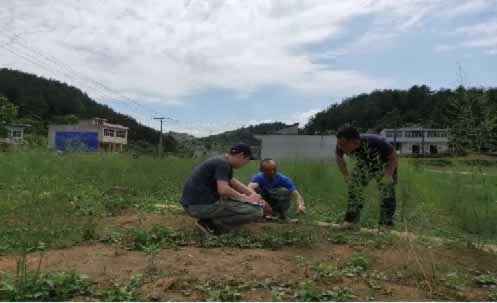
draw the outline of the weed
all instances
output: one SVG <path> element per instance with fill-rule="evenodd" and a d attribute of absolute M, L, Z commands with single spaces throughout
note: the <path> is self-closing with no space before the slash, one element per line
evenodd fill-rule
<path fill-rule="evenodd" d="M 316 274 L 315 278 L 318 279 L 329 279 L 337 281 L 339 280 L 342 273 L 339 270 L 336 264 L 334 263 L 328 262 L 330 263 L 320 263 L 315 269 Z"/>
<path fill-rule="evenodd" d="M 351 242 L 350 236 L 346 234 L 342 233 L 338 233 L 334 235 L 333 236 L 333 237 L 328 240 L 334 244 L 343 245 L 347 244 Z"/>
<path fill-rule="evenodd" d="M 232 285 L 219 283 L 209 281 L 195 288 L 199 290 L 206 294 L 207 301 L 230 301 L 232 302 L 237 301 L 241 301 L 240 287 L 236 285 Z"/>
<path fill-rule="evenodd" d="M 497 285 L 497 278 L 495 275 L 489 274 L 484 274 L 475 277 L 474 280 L 479 286 L 484 286 L 482 287 Z"/>
<path fill-rule="evenodd" d="M 354 297 L 350 289 L 341 287 L 335 287 L 330 290 L 320 290 L 309 282 L 305 282 L 301 284 L 301 288 L 297 290 L 294 295 L 294 299 L 298 301 L 309 302 L 335 301 L 351 301 Z"/>
<path fill-rule="evenodd" d="M 294 262 L 297 266 L 301 267 L 305 265 L 306 265 L 306 260 L 304 256 L 296 255 L 298 256 L 291 256 L 289 257 L 289 261 Z"/>
<path fill-rule="evenodd" d="M 496 302 L 497 302 L 497 291 L 493 293 L 488 296 L 489 300 Z"/>
<path fill-rule="evenodd" d="M 464 290 L 467 283 L 467 277 L 457 272 L 449 272 L 444 277 L 440 279 L 446 287 L 453 290 L 460 291 Z"/>
<path fill-rule="evenodd" d="M 27 275 L 22 281 L 6 278 L 0 281 L 0 301 L 68 301 L 79 296 L 89 295 L 93 294 L 93 285 L 86 276 L 73 272 L 54 272 L 50 273 L 46 273 Z"/>
<path fill-rule="evenodd" d="M 356 253 L 354 253 L 350 259 L 348 263 L 349 266 L 355 268 L 359 269 L 362 271 L 367 271 L 367 270 L 369 266 L 369 258 L 366 256 Z"/>
<path fill-rule="evenodd" d="M 287 231 L 272 233 L 255 234 L 245 231 L 241 231 L 224 234 L 217 237 L 212 237 L 208 238 L 202 237 L 196 233 L 188 231 L 179 231 L 164 227 L 156 227 L 150 230 L 130 229 L 124 233 L 114 232 L 107 233 L 103 241 L 125 246 L 130 249 L 144 251 L 151 251 L 163 248 L 169 248 L 187 246 L 193 246 L 209 248 L 220 247 L 234 247 L 244 249 L 262 248 L 271 249 L 278 249 L 285 246 L 289 246 L 308 247 L 315 241 L 315 237 L 302 231 Z"/>
<path fill-rule="evenodd" d="M 104 290 L 98 296 L 102 298 L 102 301 L 110 302 L 133 301 L 138 301 L 138 290 L 143 284 L 143 275 L 139 274 L 132 276 L 130 281 L 127 285 L 123 286 L 116 284 L 112 287 Z"/>

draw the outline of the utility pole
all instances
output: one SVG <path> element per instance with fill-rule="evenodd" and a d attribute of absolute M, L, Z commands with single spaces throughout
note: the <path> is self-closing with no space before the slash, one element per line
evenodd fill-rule
<path fill-rule="evenodd" d="M 163 121 L 166 120 L 172 120 L 171 118 L 165 117 L 155 117 L 152 119 L 157 120 L 161 121 L 160 122 L 160 130 L 159 145 L 158 150 L 159 158 L 162 158 L 163 150 Z"/>

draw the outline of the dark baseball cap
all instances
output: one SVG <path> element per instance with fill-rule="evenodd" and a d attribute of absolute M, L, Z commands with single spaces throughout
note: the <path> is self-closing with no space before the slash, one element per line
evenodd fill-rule
<path fill-rule="evenodd" d="M 229 151 L 230 154 L 236 154 L 243 153 L 252 160 L 256 159 L 252 156 L 252 151 L 249 145 L 243 143 L 239 143 L 232 146 Z"/>

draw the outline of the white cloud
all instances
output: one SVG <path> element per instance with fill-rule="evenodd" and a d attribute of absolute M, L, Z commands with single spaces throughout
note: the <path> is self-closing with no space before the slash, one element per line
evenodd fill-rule
<path fill-rule="evenodd" d="M 202 89 L 219 88 L 249 92 L 263 85 L 278 85 L 303 94 L 323 94 L 341 90 L 349 93 L 368 90 L 389 83 L 384 79 L 376 79 L 358 70 L 338 70 L 312 61 L 311 55 L 294 52 L 312 42 L 318 42 L 336 37 L 353 18 L 370 15 L 387 20 L 389 28 L 397 22 L 404 30 L 419 23 L 430 5 L 430 1 L 356 0 L 326 2 L 315 0 L 305 1 L 221 1 L 194 0 L 190 1 L 143 1 L 138 5 L 133 1 L 104 1 L 93 0 L 81 2 L 46 0 L 21 6 L 15 1 L 1 2 L 6 19 L 0 19 L 0 26 L 12 34 L 30 31 L 45 31 L 35 34 L 22 36 L 21 40 L 30 48 L 34 47 L 56 59 L 49 62 L 14 41 L 9 47 L 49 66 L 54 66 L 54 62 L 64 61 L 72 68 L 72 72 L 62 68 L 65 73 L 34 65 L 15 55 L 4 51 L 0 63 L 13 62 L 15 67 L 63 80 L 81 87 L 94 95 L 106 93 L 75 75 L 86 75 L 124 94 L 164 100 L 176 100 Z M 356 46 L 364 47 L 378 39 L 391 37 L 384 27 L 361 38 Z"/>
<path fill-rule="evenodd" d="M 457 48 L 456 46 L 445 44 L 441 44 L 435 47 L 435 49 L 436 52 L 444 53 L 452 51 Z"/>
<path fill-rule="evenodd" d="M 392 46 L 399 35 L 424 26 L 427 17 L 439 15 L 443 8 L 453 7 L 447 16 L 456 16 L 485 9 L 496 0 L 459 1 L 455 6 L 453 0 L 348 0 L 341 1 L 299 0 L 184 0 L 149 0 L 137 2 L 132 0 L 84 1 L 35 0 L 25 2 L 0 0 L 0 47 L 0 65 L 20 69 L 64 81 L 81 88 L 98 100 L 126 101 L 125 95 L 148 106 L 158 104 L 172 106 L 182 106 L 189 95 L 215 88 L 238 92 L 241 103 L 260 87 L 271 86 L 280 87 L 300 96 L 330 95 L 344 96 L 392 85 L 392 80 L 377 78 L 358 69 L 336 67 L 321 61 L 357 52 L 369 52 Z M 361 17 L 366 17 L 372 21 L 367 31 L 351 38 L 347 45 L 330 47 L 317 55 L 309 49 L 309 44 L 331 41 L 346 34 L 349 23 Z M 488 27 L 461 28 L 459 34 L 468 35 L 468 46 L 481 47 L 492 53 L 489 37 L 494 31 L 489 21 Z M 200 133 L 236 128 L 240 125 L 180 125 L 176 126 Z M 296 122 L 305 121 L 305 117 L 295 117 Z"/>
<path fill-rule="evenodd" d="M 497 1 L 493 0 L 454 0 L 447 3 L 451 6 L 441 12 L 442 17 L 450 18 L 461 17 L 461 16 L 481 12 L 497 4 Z M 458 4 L 454 5 L 454 2 Z"/>
<path fill-rule="evenodd" d="M 462 45 L 466 47 L 472 48 L 476 48 L 484 50 L 487 54 L 491 54 L 495 51 L 497 51 L 497 18 L 494 17 L 476 24 L 473 24 L 468 26 L 464 26 L 457 28 L 455 32 L 459 34 L 463 35 L 463 40 Z"/>

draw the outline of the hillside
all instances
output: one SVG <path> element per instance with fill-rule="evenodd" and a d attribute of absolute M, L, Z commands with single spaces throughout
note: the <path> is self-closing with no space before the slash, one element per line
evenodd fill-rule
<path fill-rule="evenodd" d="M 129 135 L 129 139 L 131 143 L 138 142 L 149 144 L 156 144 L 159 132 L 152 128 L 142 125 L 133 118 L 123 114 L 116 112 L 109 107 L 98 103 L 90 98 L 88 95 L 77 88 L 52 79 L 47 79 L 19 71 L 4 69 L 0 69 L 0 96 L 4 96 L 8 98 L 10 102 L 17 106 L 19 114 L 18 119 L 34 126 L 34 132 L 40 135 L 47 135 L 48 124 L 53 123 L 60 123 L 75 116 L 80 119 L 84 119 L 96 117 L 108 119 L 109 122 L 126 125 L 130 128 Z"/>
<path fill-rule="evenodd" d="M 198 139 L 198 141 L 204 145 L 209 146 L 224 146 L 224 147 L 232 145 L 236 143 L 243 142 L 250 145 L 257 146 L 261 143 L 253 135 L 260 134 L 268 134 L 290 126 L 281 122 L 275 122 L 273 123 L 264 123 L 256 125 L 252 125 L 229 131 L 224 132 L 220 134 L 208 136 L 208 137 Z"/>
<path fill-rule="evenodd" d="M 463 99 L 474 105 L 479 100 L 486 98 L 493 109 L 497 108 L 497 88 L 468 88 L 460 87 L 455 90 L 445 89 L 434 91 L 425 85 L 421 86 L 414 86 L 407 90 L 377 90 L 367 94 L 362 94 L 345 99 L 341 102 L 331 105 L 326 109 L 316 114 L 305 127 L 305 132 L 311 134 L 335 131 L 344 125 L 349 124 L 364 130 L 380 128 L 392 128 L 412 124 L 422 125 L 426 127 L 438 127 L 442 128 L 451 127 L 453 122 L 454 104 Z M 478 108 L 471 108 L 478 114 Z"/>

